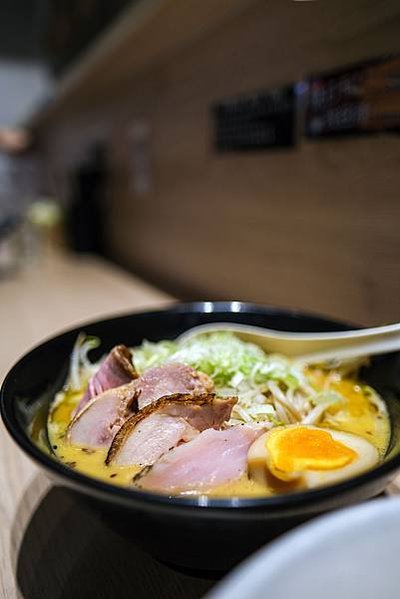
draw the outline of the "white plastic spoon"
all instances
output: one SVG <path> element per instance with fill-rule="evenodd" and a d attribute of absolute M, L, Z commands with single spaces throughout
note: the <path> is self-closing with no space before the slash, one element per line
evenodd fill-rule
<path fill-rule="evenodd" d="M 230 331 L 245 341 L 253 342 L 269 353 L 278 353 L 311 363 L 319 363 L 334 360 L 338 361 L 365 357 L 372 355 L 382 354 L 400 350 L 400 323 L 371 328 L 338 332 L 299 333 L 295 332 L 283 332 L 251 325 L 221 322 L 199 325 L 183 333 L 178 339 L 180 341 L 189 339 L 204 333 L 223 331 Z"/>

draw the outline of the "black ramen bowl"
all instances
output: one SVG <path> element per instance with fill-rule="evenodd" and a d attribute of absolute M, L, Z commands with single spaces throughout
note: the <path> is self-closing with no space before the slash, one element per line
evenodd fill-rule
<path fill-rule="evenodd" d="M 25 355 L 10 371 L 3 384 L 1 394 L 1 412 L 7 429 L 18 445 L 50 476 L 54 483 L 68 488 L 90 507 L 103 515 L 105 521 L 160 560 L 186 568 L 221 570 L 231 567 L 255 549 L 284 531 L 318 514 L 373 497 L 381 493 L 400 466 L 400 354 L 394 354 L 378 357 L 362 373 L 363 380 L 376 387 L 387 403 L 391 420 L 391 438 L 385 461 L 368 472 L 334 485 L 313 490 L 262 498 L 244 499 L 235 498 L 221 499 L 189 497 L 173 497 L 114 486 L 87 476 L 65 466 L 35 444 L 29 434 L 31 420 L 42 415 L 43 428 L 49 403 L 62 386 L 66 376 L 70 354 L 78 333 L 82 331 L 100 337 L 102 344 L 96 359 L 116 344 L 137 345 L 144 340 L 172 339 L 193 326 L 205 323 L 223 321 L 263 326 L 284 331 L 312 332 L 345 330 L 350 327 L 346 324 L 306 314 L 237 302 L 199 302 L 179 305 L 160 311 L 136 313 L 85 324 L 48 340 Z"/>

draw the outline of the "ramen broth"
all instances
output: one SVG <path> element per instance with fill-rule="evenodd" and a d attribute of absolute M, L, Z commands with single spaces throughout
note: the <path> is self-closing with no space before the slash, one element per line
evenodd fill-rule
<path fill-rule="evenodd" d="M 330 406 L 325 412 L 317 426 L 328 430 L 352 433 L 369 441 L 378 450 L 380 459 L 384 457 L 389 442 L 390 426 L 386 409 L 378 409 L 376 402 L 371 401 L 371 390 L 353 378 L 342 376 L 338 373 L 321 369 L 308 369 L 308 376 L 316 390 L 328 388 L 344 397 L 345 402 Z M 139 473 L 141 469 L 139 465 L 121 466 L 114 465 L 106 466 L 105 461 L 107 450 L 74 445 L 67 438 L 67 428 L 73 417 L 73 413 L 82 397 L 84 391 L 76 392 L 66 390 L 58 393 L 48 416 L 48 433 L 52 451 L 57 458 L 71 468 L 90 476 L 112 484 L 127 487 L 132 486 L 133 477 Z M 247 472 L 238 479 L 220 485 L 211 489 L 191 490 L 181 494 L 203 494 L 215 497 L 259 497 L 302 488 L 296 483 L 283 483 L 272 476 L 261 481 L 251 478 Z"/>

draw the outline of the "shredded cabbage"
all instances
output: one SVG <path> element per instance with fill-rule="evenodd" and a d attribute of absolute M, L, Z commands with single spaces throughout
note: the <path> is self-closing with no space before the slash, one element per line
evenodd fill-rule
<path fill-rule="evenodd" d="M 146 341 L 140 346 L 134 349 L 134 359 L 136 367 L 140 373 L 151 367 L 168 362 L 177 362 L 186 364 L 209 375 L 212 379 L 220 396 L 237 395 L 239 400 L 232 413 L 233 422 L 269 422 L 274 423 L 296 421 L 290 414 L 291 410 L 282 405 L 277 412 L 275 405 L 275 397 L 268 386 L 269 382 L 275 382 L 283 396 L 287 391 L 310 395 L 310 387 L 304 372 L 304 366 L 279 355 L 268 355 L 257 345 L 243 341 L 230 332 L 218 332 L 201 334 L 193 338 L 179 342 L 165 341 L 154 343 Z"/>
<path fill-rule="evenodd" d="M 139 372 L 168 361 L 184 363 L 204 372 L 212 378 L 216 386 L 238 386 L 246 379 L 258 384 L 270 379 L 283 380 L 288 387 L 296 388 L 307 381 L 300 367 L 281 356 L 273 355 L 268 355 L 259 347 L 252 343 L 242 341 L 232 333 L 227 332 L 203 334 L 179 343 L 171 341 L 162 341 L 155 343 L 144 341 L 142 345 L 134 349 L 135 365 Z"/>
<path fill-rule="evenodd" d="M 328 387 L 321 391 L 315 389 L 307 372 L 306 365 L 286 358 L 280 355 L 266 354 L 259 346 L 242 340 L 230 332 L 202 333 L 186 340 L 176 341 L 144 342 L 133 350 L 135 368 L 141 374 L 150 368 L 170 362 L 183 363 L 211 376 L 219 396 L 238 396 L 238 401 L 232 412 L 231 423 L 258 423 L 263 427 L 300 422 L 314 424 L 320 421 L 329 407 L 346 401 L 340 394 Z M 81 334 L 78 338 L 71 356 L 70 372 L 67 383 L 71 390 L 82 389 L 100 366 L 101 362 L 91 364 L 86 354 L 100 343 L 98 339 Z"/>

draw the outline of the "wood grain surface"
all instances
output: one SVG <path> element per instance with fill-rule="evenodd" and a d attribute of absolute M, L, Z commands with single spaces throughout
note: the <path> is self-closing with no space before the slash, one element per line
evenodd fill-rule
<path fill-rule="evenodd" d="M 35 465 L 28 460 L 11 440 L 1 423 L 0 435 L 0 597 L 7 599 L 23 598 L 30 599 L 104 599 L 132 597 L 136 599 L 182 599 L 201 598 L 213 584 L 213 580 L 198 578 L 171 569 L 157 562 L 106 528 L 94 513 L 88 513 L 60 488 L 52 487 Z M 0 379 L 4 376 L 12 364 L 24 352 L 44 338 L 84 320 L 126 311 L 164 306 L 173 300 L 156 289 L 96 258 L 75 258 L 54 254 L 7 279 L 0 281 L 0 328 L 2 335 L 0 355 Z M 391 485 L 390 493 L 400 492 L 400 481 Z"/>
<path fill-rule="evenodd" d="M 49 170 L 60 191 L 66 175 L 96 141 L 104 142 L 112 156 L 112 189 L 109 216 L 113 250 L 120 261 L 170 289 L 179 289 L 181 294 L 215 298 L 238 298 L 316 311 L 364 324 L 375 324 L 400 320 L 399 234 L 400 136 L 385 134 L 370 137 L 313 142 L 303 139 L 297 149 L 217 155 L 213 148 L 210 107 L 219 99 L 291 83 L 311 74 L 399 50 L 400 3 L 396 0 L 375 3 L 368 0 L 301 2 L 286 0 L 258 0 L 243 3 L 241 13 L 229 17 L 211 30 L 206 26 L 217 6 L 226 11 L 227 2 L 165 2 L 144 28 L 124 37 L 123 47 L 116 48 L 83 75 L 42 121 L 40 133 L 47 148 Z M 131 135 L 135 128 L 144 127 L 148 132 L 144 156 L 136 158 Z M 150 188 L 144 193 L 134 191 L 142 161 L 149 161 Z M 173 29 L 181 44 L 166 49 L 165 41 Z"/>

